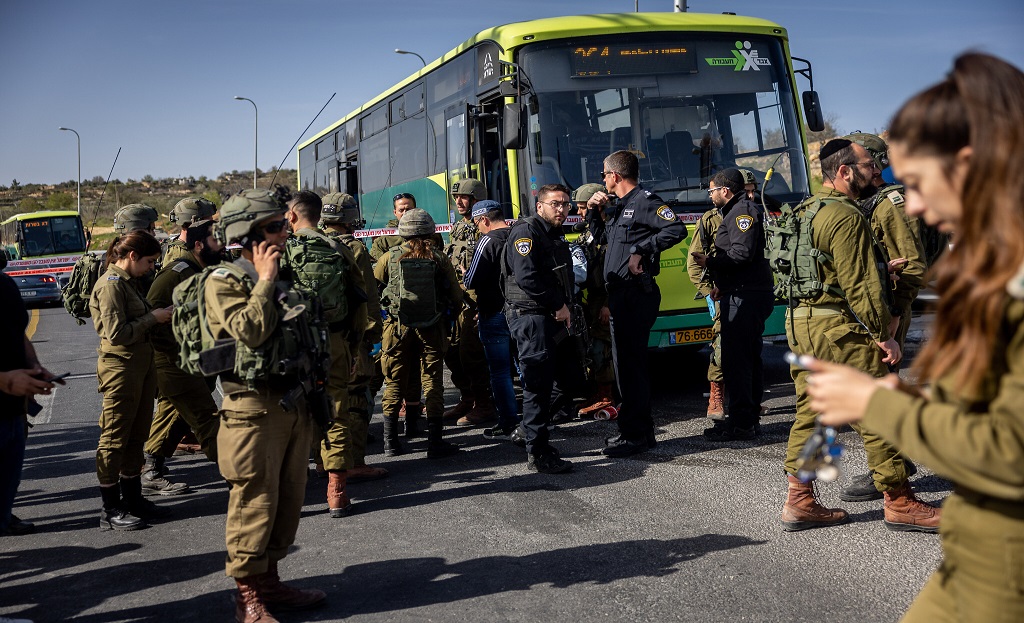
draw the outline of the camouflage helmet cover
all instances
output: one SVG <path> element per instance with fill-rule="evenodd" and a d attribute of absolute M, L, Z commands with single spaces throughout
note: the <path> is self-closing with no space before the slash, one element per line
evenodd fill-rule
<path fill-rule="evenodd" d="M 434 219 L 424 210 L 419 208 L 415 208 L 405 212 L 402 216 L 398 226 L 398 233 L 401 237 L 406 238 L 417 236 L 425 236 L 433 234 L 436 228 Z"/>
<path fill-rule="evenodd" d="M 142 204 L 130 204 L 119 209 L 115 214 L 113 228 L 116 232 L 127 233 L 138 230 L 149 230 L 152 225 L 159 219 L 159 215 L 155 208 Z"/>
<path fill-rule="evenodd" d="M 482 182 L 472 178 L 468 178 L 453 182 L 451 188 L 451 195 L 471 195 L 477 200 L 481 200 L 486 199 L 486 190 Z"/>
<path fill-rule="evenodd" d="M 598 192 L 608 192 L 603 184 L 595 183 L 589 183 L 581 186 L 574 190 L 572 194 L 571 201 L 575 203 L 586 203 L 592 196 Z"/>
<path fill-rule="evenodd" d="M 282 205 L 274 194 L 264 189 L 246 189 L 228 199 L 221 208 L 215 231 L 216 239 L 223 244 L 238 241 L 245 245 L 245 240 L 252 231 L 253 226 L 269 217 L 282 214 L 286 211 L 286 206 Z"/>
<path fill-rule="evenodd" d="M 168 220 L 171 222 L 186 225 L 203 220 L 207 220 L 213 217 L 217 209 L 214 203 L 202 197 L 188 198 L 179 201 L 168 215 Z"/>
<path fill-rule="evenodd" d="M 844 137 L 844 138 L 860 145 L 866 149 L 874 160 L 880 170 L 884 170 L 889 166 L 888 151 L 888 146 L 882 138 L 874 134 L 866 133 L 858 131 Z"/>
<path fill-rule="evenodd" d="M 752 171 L 748 169 L 738 169 L 740 173 L 744 180 L 744 184 L 752 184 L 756 186 L 757 182 L 756 178 Z"/>
<path fill-rule="evenodd" d="M 361 219 L 356 200 L 349 193 L 334 192 L 324 196 L 321 214 L 321 224 L 343 224 L 357 229 L 365 226 L 365 220 Z"/>

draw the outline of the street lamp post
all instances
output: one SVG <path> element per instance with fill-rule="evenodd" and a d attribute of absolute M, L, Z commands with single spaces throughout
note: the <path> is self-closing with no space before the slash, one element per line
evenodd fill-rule
<path fill-rule="evenodd" d="M 64 131 L 72 131 L 76 136 L 78 160 L 78 171 L 77 194 L 77 210 L 80 216 L 81 212 L 81 161 L 80 138 L 79 133 L 73 129 L 64 127 L 60 127 L 59 130 Z"/>
<path fill-rule="evenodd" d="M 248 98 L 237 96 L 233 99 L 247 101 L 253 105 L 255 113 L 254 136 L 254 156 L 253 189 L 257 188 L 258 139 L 258 109 L 254 101 Z"/>
<path fill-rule="evenodd" d="M 409 55 L 413 55 L 417 57 L 422 63 L 425 68 L 427 64 L 423 57 L 417 53 L 400 49 L 395 49 L 395 53 L 400 54 Z"/>

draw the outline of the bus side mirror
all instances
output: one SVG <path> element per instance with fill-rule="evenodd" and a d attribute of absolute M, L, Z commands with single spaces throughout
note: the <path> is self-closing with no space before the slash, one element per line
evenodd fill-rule
<path fill-rule="evenodd" d="M 819 132 L 825 129 L 824 120 L 817 91 L 803 91 L 802 96 L 803 106 L 808 129 L 813 132 Z"/>
<path fill-rule="evenodd" d="M 522 105 L 518 103 L 504 104 L 503 119 L 503 145 L 505 149 L 519 150 L 525 147 L 525 121 L 522 114 L 523 110 Z"/>
<path fill-rule="evenodd" d="M 6 249 L 0 248 L 0 272 L 7 267 L 8 261 L 8 254 Z"/>

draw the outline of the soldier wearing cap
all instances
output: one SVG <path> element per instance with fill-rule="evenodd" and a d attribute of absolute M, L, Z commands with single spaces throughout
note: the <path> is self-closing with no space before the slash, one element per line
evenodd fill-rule
<path fill-rule="evenodd" d="M 583 306 L 591 339 L 588 366 L 588 382 L 594 385 L 593 393 L 579 410 L 580 417 L 591 416 L 599 411 L 615 404 L 613 389 L 615 381 L 611 352 L 610 313 L 602 269 L 607 241 L 605 227 L 606 211 L 588 208 L 587 203 L 596 192 L 607 192 L 603 184 L 591 183 L 582 185 L 573 192 L 571 199 L 578 209 L 581 221 L 574 226 L 574 231 L 581 233 L 577 241 L 584 252 L 588 267 Z"/>
<path fill-rule="evenodd" d="M 479 426 L 494 418 L 495 412 L 492 400 L 490 382 L 483 346 L 480 342 L 476 318 L 477 313 L 475 292 L 467 289 L 465 299 L 466 305 L 457 316 L 445 362 L 451 372 L 452 381 L 461 392 L 459 404 L 444 413 L 445 419 L 456 419 L 459 426 Z M 451 193 L 458 213 L 461 217 L 452 227 L 450 234 L 450 243 L 445 249 L 461 281 L 471 262 L 480 233 L 470 216 L 475 203 L 486 199 L 486 189 L 480 181 L 470 178 L 452 182 Z"/>
<path fill-rule="evenodd" d="M 389 474 L 385 468 L 368 466 L 365 460 L 368 431 L 372 412 L 373 398 L 368 392 L 375 369 L 370 354 L 374 344 L 381 341 L 382 324 L 379 293 L 373 273 L 373 263 L 365 245 L 353 235 L 355 231 L 365 226 L 354 197 L 345 193 L 335 192 L 324 196 L 320 224 L 328 235 L 346 245 L 350 249 L 366 285 L 366 321 L 361 342 L 355 346 L 353 356 L 355 360 L 355 374 L 348 384 L 348 409 L 353 465 L 348 471 L 347 483 L 385 478 Z"/>
<path fill-rule="evenodd" d="M 171 240 L 166 244 L 161 264 L 168 265 L 181 257 L 188 257 L 191 251 L 185 241 L 185 233 L 190 225 L 194 222 L 212 220 L 218 209 L 214 203 L 202 197 L 185 198 L 178 202 L 167 216 L 169 221 L 178 225 L 182 230 L 175 239 Z"/>
<path fill-rule="evenodd" d="M 289 234 L 285 208 L 271 192 L 251 188 L 231 197 L 222 207 L 216 231 L 221 244 L 236 242 L 242 246 L 241 257 L 234 262 L 221 264 L 208 278 L 203 296 L 209 328 L 214 340 L 230 340 L 237 350 L 232 369 L 220 375 L 224 396 L 218 440 L 218 462 L 222 476 L 230 483 L 226 528 L 226 574 L 237 581 L 236 620 L 240 622 L 275 621 L 266 608 L 301 608 L 316 605 L 327 597 L 321 590 L 292 588 L 279 581 L 278 564 L 294 541 L 303 505 L 313 427 L 303 396 L 295 392 L 301 385 L 300 371 L 310 355 L 295 338 L 298 332 L 312 325 L 285 313 L 286 302 L 294 313 L 305 302 L 298 293 L 278 283 L 279 259 Z M 301 341 L 314 342 L 318 338 L 312 330 Z"/>

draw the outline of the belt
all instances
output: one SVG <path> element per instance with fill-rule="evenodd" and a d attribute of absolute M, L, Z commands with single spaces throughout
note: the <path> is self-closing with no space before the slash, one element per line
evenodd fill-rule
<path fill-rule="evenodd" d="M 971 504 L 978 507 L 991 510 L 1007 516 L 1020 519 L 1024 519 L 1024 503 L 1016 501 L 1007 500 L 979 493 L 972 490 L 957 486 L 954 489 L 954 493 L 958 495 Z"/>
<path fill-rule="evenodd" d="M 839 304 L 824 304 L 811 306 L 802 305 L 794 308 L 787 309 L 787 317 L 795 318 L 843 315 L 849 312 L 847 307 Z"/>

